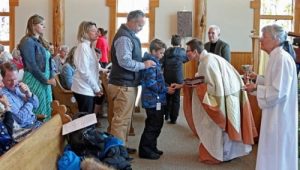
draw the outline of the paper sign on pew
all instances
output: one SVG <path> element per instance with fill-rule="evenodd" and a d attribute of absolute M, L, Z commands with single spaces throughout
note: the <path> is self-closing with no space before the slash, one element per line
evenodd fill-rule
<path fill-rule="evenodd" d="M 79 118 L 76 119 L 63 125 L 62 130 L 62 135 L 65 135 L 80 129 L 87 127 L 96 123 L 97 123 L 97 121 L 96 114 L 94 113 L 92 114 L 88 114 Z"/>

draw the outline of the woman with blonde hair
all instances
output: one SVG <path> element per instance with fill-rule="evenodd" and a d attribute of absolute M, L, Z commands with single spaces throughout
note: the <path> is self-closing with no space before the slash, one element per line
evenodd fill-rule
<path fill-rule="evenodd" d="M 85 112 L 92 113 L 94 106 L 94 100 L 95 96 L 101 96 L 102 94 L 101 84 L 99 78 L 99 68 L 98 63 L 99 59 L 96 54 L 95 49 L 92 44 L 97 40 L 98 36 L 96 24 L 92 22 L 83 21 L 79 26 L 77 37 L 78 43 L 77 48 L 74 54 L 74 64 L 76 68 L 75 73 L 73 77 L 73 83 L 71 89 L 73 92 L 78 104 L 78 108 L 80 112 Z"/>
<path fill-rule="evenodd" d="M 26 35 L 22 39 L 19 46 L 20 51 L 23 58 L 24 69 L 24 73 L 23 82 L 27 84 L 32 92 L 34 94 L 38 97 L 39 101 L 39 107 L 33 112 L 36 114 L 43 114 L 48 121 L 51 117 L 51 108 L 52 96 L 51 85 L 55 86 L 56 84 L 54 77 L 54 73 L 51 65 L 51 59 L 49 50 L 49 44 L 43 37 L 44 32 L 45 28 L 45 21 L 43 17 L 36 14 L 29 18 L 27 24 Z"/>

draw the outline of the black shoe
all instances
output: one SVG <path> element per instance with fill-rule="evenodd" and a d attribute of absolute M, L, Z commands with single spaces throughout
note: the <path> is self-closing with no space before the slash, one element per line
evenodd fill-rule
<path fill-rule="evenodd" d="M 127 157 L 126 160 L 127 161 L 131 162 L 131 160 L 132 162 L 134 158 L 130 157 Z"/>
<path fill-rule="evenodd" d="M 152 152 L 152 153 L 145 154 L 139 153 L 139 157 L 145 159 L 147 159 L 156 160 L 160 158 L 160 155 L 156 153 Z"/>
<path fill-rule="evenodd" d="M 176 121 L 171 120 L 170 122 L 169 120 L 169 124 L 176 124 Z"/>
<path fill-rule="evenodd" d="M 126 147 L 126 149 L 129 155 L 130 154 L 134 154 L 138 151 L 136 149 L 132 148 Z"/>
<path fill-rule="evenodd" d="M 156 149 L 155 148 L 154 152 L 159 155 L 163 155 L 163 151 Z"/>

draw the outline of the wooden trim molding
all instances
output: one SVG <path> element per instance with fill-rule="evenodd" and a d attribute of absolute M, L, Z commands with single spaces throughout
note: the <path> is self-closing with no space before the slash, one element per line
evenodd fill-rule
<path fill-rule="evenodd" d="M 64 0 L 55 0 L 51 1 L 53 2 L 53 43 L 55 50 L 55 52 L 56 54 L 59 48 L 64 42 L 64 22 L 65 24 L 64 17 L 64 13 L 63 8 L 64 10 L 63 3 L 64 5 Z"/>
<path fill-rule="evenodd" d="M 257 73 L 259 72 L 259 65 L 260 47 L 259 39 L 260 19 L 260 11 L 261 1 L 259 0 L 254 0 L 250 2 L 250 8 L 252 8 L 254 10 L 253 15 L 253 30 L 251 31 L 252 35 L 252 52 L 251 63 L 253 66 L 253 71 Z"/>
<path fill-rule="evenodd" d="M 159 7 L 159 0 L 150 0 L 149 3 L 149 24 L 150 28 L 148 29 L 150 29 L 149 36 L 149 40 L 152 40 L 155 36 L 155 20 L 156 22 L 155 8 Z"/>
<path fill-rule="evenodd" d="M 109 27 L 109 35 L 108 39 L 109 43 L 112 43 L 112 41 L 116 31 L 116 18 L 117 10 L 116 12 L 117 4 L 117 0 L 106 0 L 106 6 L 110 7 L 109 8 L 109 22 L 110 20 Z"/>
<path fill-rule="evenodd" d="M 274 19 L 275 21 L 275 19 L 282 20 L 293 20 L 294 17 L 289 15 L 260 15 L 260 19 L 272 19 L 270 20 Z"/>
<path fill-rule="evenodd" d="M 296 33 L 300 33 L 300 0 L 295 0 L 295 7 L 294 11 L 295 9 L 294 16 L 294 32 Z"/>
<path fill-rule="evenodd" d="M 19 5 L 19 0 L 10 0 L 9 3 L 9 9 L 10 7 L 9 14 L 9 20 L 10 24 L 9 27 L 10 31 L 9 38 L 9 44 L 10 50 L 11 52 L 14 47 L 15 49 L 15 7 Z M 5 44 L 4 42 L 3 44 Z"/>

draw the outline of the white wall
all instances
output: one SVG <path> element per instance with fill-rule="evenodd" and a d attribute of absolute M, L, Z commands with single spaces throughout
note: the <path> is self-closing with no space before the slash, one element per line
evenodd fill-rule
<path fill-rule="evenodd" d="M 250 0 L 207 0 L 207 26 L 213 24 L 218 25 L 221 29 L 221 38 L 229 44 L 231 48 L 231 51 L 240 51 L 238 52 L 252 51 L 251 46 L 252 41 L 250 37 L 251 33 L 250 33 L 253 27 L 253 11 L 250 7 Z"/>
<path fill-rule="evenodd" d="M 76 45 L 77 41 L 76 39 L 78 27 L 81 22 L 84 21 L 91 21 L 96 23 L 98 28 L 99 27 L 103 27 L 103 28 L 108 30 L 109 24 L 109 9 L 106 5 L 106 0 L 90 0 L 86 1 L 78 0 L 65 0 L 65 44 L 70 46 Z"/>
<path fill-rule="evenodd" d="M 182 10 L 193 11 L 194 4 L 194 0 L 160 0 L 160 3 L 158 8 L 156 8 L 156 12 L 155 33 L 155 38 L 158 38 L 162 40 L 169 46 L 170 46 L 171 42 L 171 37 L 172 35 L 177 33 L 177 12 Z"/>
<path fill-rule="evenodd" d="M 16 14 L 15 27 L 16 25 L 15 32 L 15 45 L 17 45 L 25 34 L 27 25 L 27 22 L 30 16 L 36 14 L 40 15 L 45 18 L 45 23 L 46 29 L 45 34 L 44 36 L 46 40 L 51 41 L 52 41 L 52 0 L 20 0 L 19 3 L 19 7 L 18 5 L 15 9 Z"/>
<path fill-rule="evenodd" d="M 230 44 L 231 48 L 231 51 L 235 51 L 244 52 L 251 51 L 251 40 L 249 36 L 252 29 L 253 12 L 250 8 L 250 0 L 207 0 L 207 25 L 214 24 L 219 25 L 221 29 L 221 38 Z M 76 36 L 78 27 L 81 21 L 86 20 L 95 22 L 98 27 L 102 27 L 109 30 L 109 9 L 106 5 L 106 0 L 90 0 L 86 1 L 78 0 L 65 0 L 65 44 L 72 46 L 76 44 Z M 192 11 L 194 10 L 194 0 L 160 0 L 159 6 L 156 10 L 156 26 L 155 37 L 160 39 L 170 45 L 170 39 L 171 35 L 177 32 L 177 18 L 176 20 L 177 11 L 185 10 Z M 18 43 L 21 37 L 24 35 L 26 26 L 27 19 L 33 14 L 37 13 L 45 17 L 47 30 L 45 36 L 47 40 L 52 41 L 52 0 L 22 0 L 16 10 L 16 43 Z"/>

